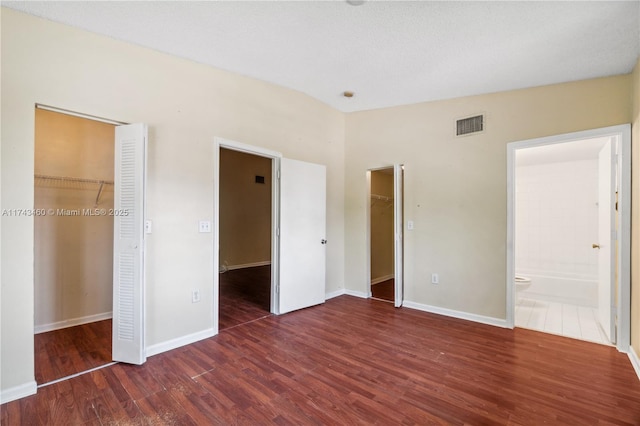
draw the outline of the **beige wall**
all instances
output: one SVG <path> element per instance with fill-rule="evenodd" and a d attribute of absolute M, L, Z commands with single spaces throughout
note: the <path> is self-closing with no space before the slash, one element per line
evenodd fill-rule
<path fill-rule="evenodd" d="M 32 208 L 34 200 L 34 103 L 40 103 L 126 122 L 144 122 L 149 125 L 148 218 L 153 220 L 153 234 L 147 236 L 146 345 L 162 345 L 212 328 L 213 235 L 197 233 L 197 221 L 213 217 L 213 138 L 217 136 L 284 153 L 286 157 L 327 165 L 327 293 L 345 288 L 366 295 L 366 211 L 367 195 L 366 170 L 397 164 L 405 164 L 405 220 L 414 220 L 416 229 L 405 232 L 405 290 L 406 300 L 501 319 L 505 318 L 506 294 L 506 146 L 509 142 L 625 123 L 632 120 L 630 94 L 633 88 L 634 148 L 639 138 L 638 66 L 634 76 L 621 76 L 342 115 L 303 94 L 2 8 L 1 25 L 1 200 L 3 209 Z M 0 392 L 34 385 L 33 342 L 34 312 L 34 220 L 30 217 L 1 217 L 1 293 Z M 482 112 L 487 115 L 487 130 L 481 135 L 458 138 L 453 137 L 454 119 Z M 638 292 L 634 292 L 634 348 L 640 346 Z M 200 286 L 203 302 L 191 304 L 190 291 Z M 430 273 L 440 273 L 440 285 L 429 285 Z M 634 247 L 638 247 L 637 229 L 634 233 Z M 634 271 L 638 272 L 636 249 Z M 634 167 L 639 163 L 636 149 Z M 634 225 L 639 221 L 635 208 Z"/>
<path fill-rule="evenodd" d="M 394 193 L 394 177 L 393 172 L 390 173 L 377 170 L 371 172 L 371 193 L 389 198 L 389 201 L 379 200 L 372 198 L 370 211 L 371 217 L 371 278 L 372 282 L 380 278 L 387 277 L 394 274 L 394 205 L 393 201 Z"/>
<path fill-rule="evenodd" d="M 50 213 L 34 217 L 35 235 L 34 251 L 35 321 L 36 330 L 42 329 L 47 330 L 68 326 L 67 321 L 87 322 L 110 317 L 112 309 L 113 249 L 113 216 L 108 215 L 108 210 L 113 208 L 113 185 L 104 185 L 97 205 L 98 184 L 50 179 L 36 179 L 34 207 Z M 35 113 L 35 174 L 48 176 L 109 181 L 113 183 L 114 171 L 114 139 L 115 127 L 109 124 L 58 113 L 37 109 Z M 89 215 L 83 214 L 86 209 L 93 211 L 106 210 L 107 214 Z M 59 210 L 74 214 L 79 211 L 80 215 L 67 215 Z"/>
<path fill-rule="evenodd" d="M 212 331 L 213 233 L 198 233 L 198 220 L 213 220 L 213 157 L 214 136 L 281 152 L 285 157 L 327 165 L 327 240 L 327 293 L 343 289 L 344 267 L 344 115 L 301 93 L 37 18 L 3 8 L 1 19 L 2 64 L 1 73 L 2 208 L 32 208 L 34 201 L 34 104 L 39 103 L 125 122 L 143 122 L 149 125 L 147 205 L 149 219 L 153 220 L 153 233 L 146 237 L 146 342 L 148 348 L 174 344 L 187 336 Z M 30 217 L 2 217 L 1 336 L 1 392 L 16 392 L 34 385 L 33 333 L 34 329 L 34 220 Z M 201 288 L 202 302 L 191 304 L 192 288 Z"/>
<path fill-rule="evenodd" d="M 634 349 L 636 354 L 640 355 L 640 59 L 639 59 L 632 74 L 633 86 L 631 93 L 632 95 L 632 168 L 632 221 L 631 226 L 632 238 L 631 261 L 632 265 L 631 276 L 631 344 Z"/>
<path fill-rule="evenodd" d="M 413 219 L 415 230 L 405 230 L 405 300 L 497 319 L 506 319 L 506 173 L 506 145 L 510 142 L 626 123 L 630 120 L 629 94 L 632 79 L 627 75 L 514 91 L 348 114 L 346 125 L 345 227 L 346 283 L 352 291 L 366 292 L 366 170 L 397 163 L 404 164 L 405 221 Z M 478 113 L 486 113 L 486 130 L 483 134 L 455 138 L 454 120 Z M 430 284 L 431 273 L 438 273 L 441 281 L 437 286 Z"/>
<path fill-rule="evenodd" d="M 272 159 L 226 149 L 220 149 L 220 264 L 232 267 L 271 261 L 271 217 Z M 264 184 L 255 183 L 256 175 L 264 177 Z"/>

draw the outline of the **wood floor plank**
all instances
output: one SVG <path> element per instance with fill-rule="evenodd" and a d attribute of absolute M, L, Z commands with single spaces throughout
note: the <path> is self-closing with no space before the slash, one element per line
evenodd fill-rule
<path fill-rule="evenodd" d="M 219 274 L 219 294 L 220 298 L 219 309 L 219 329 L 222 330 L 260 318 L 270 315 L 271 281 L 271 265 L 232 270 Z"/>
<path fill-rule="evenodd" d="M 35 363 L 35 379 L 38 384 L 45 384 L 67 376 L 75 374 L 108 364 L 112 361 L 111 346 L 111 320 L 109 319 L 37 334 L 34 337 Z"/>
<path fill-rule="evenodd" d="M 315 307 L 280 316 L 269 316 L 224 330 L 217 336 L 149 358 L 143 366 L 115 365 L 41 388 L 36 395 L 0 406 L 2 425 L 98 424 L 148 425 L 152 424 L 289 425 L 363 424 L 450 425 L 640 425 L 640 382 L 627 357 L 615 348 L 522 329 L 509 330 L 392 306 L 384 302 L 342 296 Z"/>

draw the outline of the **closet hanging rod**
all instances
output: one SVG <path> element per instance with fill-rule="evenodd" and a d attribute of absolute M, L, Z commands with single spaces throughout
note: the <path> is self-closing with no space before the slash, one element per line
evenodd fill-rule
<path fill-rule="evenodd" d="M 69 182 L 86 183 L 92 183 L 100 185 L 104 184 L 109 185 L 113 185 L 115 182 L 107 180 L 91 179 L 80 178 L 70 177 L 56 176 L 42 175 L 36 174 L 33 176 L 37 179 L 53 180 Z"/>

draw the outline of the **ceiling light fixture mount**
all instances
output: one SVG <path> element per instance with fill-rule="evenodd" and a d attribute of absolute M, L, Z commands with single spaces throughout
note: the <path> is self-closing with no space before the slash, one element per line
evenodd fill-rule
<path fill-rule="evenodd" d="M 346 0 L 347 3 L 352 6 L 360 6 L 365 3 L 365 0 Z"/>
<path fill-rule="evenodd" d="M 344 91 L 343 94 L 344 97 L 348 98 L 352 98 L 354 96 L 354 92 L 348 91 Z"/>

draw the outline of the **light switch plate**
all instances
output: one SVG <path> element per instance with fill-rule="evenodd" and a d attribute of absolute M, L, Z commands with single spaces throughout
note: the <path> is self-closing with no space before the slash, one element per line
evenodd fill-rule
<path fill-rule="evenodd" d="M 211 231 L 211 223 L 210 221 L 202 220 L 204 221 L 199 221 L 199 232 L 202 233 L 210 233 Z"/>

